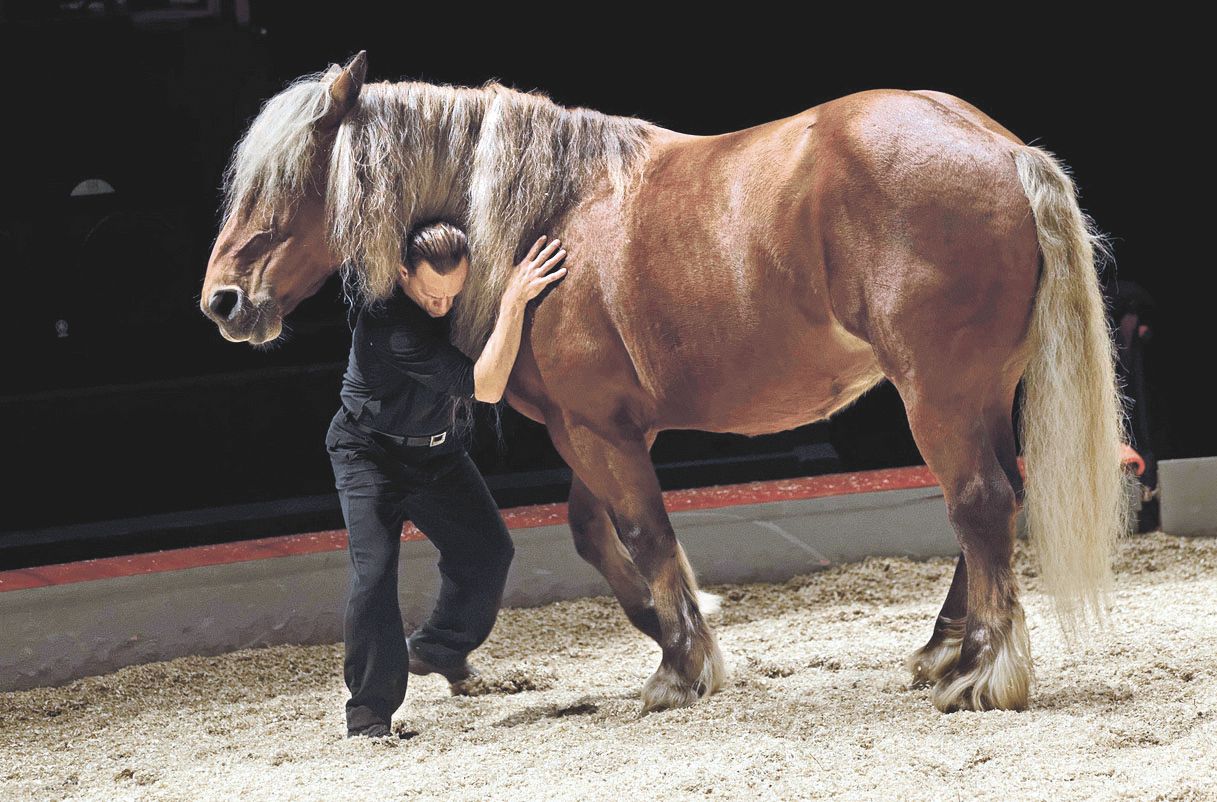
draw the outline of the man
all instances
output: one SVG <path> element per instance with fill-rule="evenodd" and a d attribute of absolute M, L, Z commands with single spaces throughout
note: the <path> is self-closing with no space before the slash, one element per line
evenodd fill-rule
<path fill-rule="evenodd" d="M 514 272 L 503 295 L 495 328 L 476 364 L 448 341 L 446 315 L 465 284 L 469 268 L 465 233 L 447 222 L 419 225 L 407 235 L 394 293 L 384 304 L 360 309 L 341 391 L 342 404 L 325 437 L 349 537 L 351 578 L 344 622 L 347 735 L 389 736 L 392 715 L 404 700 L 409 673 L 442 673 L 456 693 L 473 672 L 465 657 L 486 639 L 495 621 L 513 551 L 507 528 L 476 466 L 451 431 L 457 397 L 495 403 L 501 399 L 518 352 L 526 303 L 567 272 L 565 266 L 549 272 L 566 254 L 557 241 L 541 236 Z M 406 640 L 398 600 L 398 560 L 402 527 L 408 517 L 440 551 L 441 592 L 430 618 Z"/>

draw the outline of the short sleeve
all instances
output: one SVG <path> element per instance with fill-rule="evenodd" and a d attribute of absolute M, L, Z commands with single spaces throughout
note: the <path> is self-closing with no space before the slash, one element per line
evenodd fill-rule
<path fill-rule="evenodd" d="M 450 343 L 433 336 L 413 331 L 401 325 L 375 327 L 369 334 L 372 351 L 383 361 L 406 375 L 438 392 L 464 398 L 474 398 L 474 361 Z"/>

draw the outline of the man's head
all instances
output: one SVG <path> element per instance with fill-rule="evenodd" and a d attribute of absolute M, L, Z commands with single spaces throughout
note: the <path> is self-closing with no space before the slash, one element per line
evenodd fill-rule
<path fill-rule="evenodd" d="M 465 232 L 446 221 L 423 223 L 411 230 L 403 242 L 403 260 L 399 268 L 398 281 L 405 294 L 433 317 L 441 317 L 450 311 L 454 298 L 463 289 L 469 270 L 468 248 Z"/>

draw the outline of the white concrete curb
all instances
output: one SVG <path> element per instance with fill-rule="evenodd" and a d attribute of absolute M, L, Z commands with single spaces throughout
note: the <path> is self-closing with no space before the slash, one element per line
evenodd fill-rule
<path fill-rule="evenodd" d="M 350 558 L 344 550 L 141 574 L 0 593 L 0 691 L 58 684 L 134 664 L 193 654 L 213 655 L 243 648 L 287 643 L 308 644 L 339 642 Z M 874 555 L 936 556 L 959 552 L 939 487 L 926 487 L 672 513 L 672 522 L 703 584 L 781 580 L 830 565 Z M 576 555 L 566 524 L 513 530 L 516 552 L 505 595 L 505 606 L 533 606 L 562 599 L 610 593 L 602 578 Z M 438 585 L 435 549 L 426 541 L 402 542 L 399 596 L 408 631 L 431 610 Z"/>
<path fill-rule="evenodd" d="M 1190 459 L 1162 460 L 1158 464 L 1160 514 L 1162 531 L 1174 535 L 1217 535 L 1217 456 Z"/>

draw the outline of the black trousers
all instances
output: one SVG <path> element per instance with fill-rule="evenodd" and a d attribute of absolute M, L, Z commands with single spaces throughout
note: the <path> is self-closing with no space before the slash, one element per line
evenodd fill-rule
<path fill-rule="evenodd" d="M 508 531 L 481 474 L 465 450 L 450 434 L 449 442 L 435 447 L 403 447 L 354 427 L 344 407 L 339 409 L 327 432 L 326 443 L 349 536 L 350 582 L 344 620 L 344 678 L 351 695 L 345 706 L 348 731 L 376 723 L 388 724 L 405 697 L 408 673 L 408 653 L 398 595 L 398 562 L 403 522 L 408 518 L 439 549 L 440 593 L 432 615 L 409 638 L 409 649 L 437 666 L 457 665 L 487 638 L 495 622 L 514 549 Z"/>

